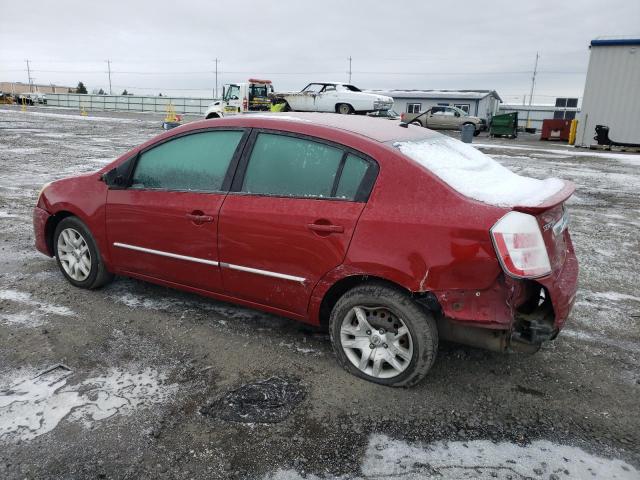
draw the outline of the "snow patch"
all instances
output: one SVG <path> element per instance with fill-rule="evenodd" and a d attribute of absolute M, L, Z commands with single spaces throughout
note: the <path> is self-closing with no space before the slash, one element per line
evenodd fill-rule
<path fill-rule="evenodd" d="M 18 216 L 5 211 L 0 211 L 0 218 L 18 218 Z"/>
<path fill-rule="evenodd" d="M 137 409 L 166 401 L 178 388 L 175 384 L 165 385 L 166 375 L 150 368 L 138 369 L 132 368 L 128 370 L 110 369 L 105 374 L 87 379 L 76 385 L 70 386 L 66 384 L 72 373 L 65 368 L 58 368 L 37 377 L 33 370 L 23 370 L 0 378 L 0 441 L 10 442 L 30 440 L 53 430 L 63 419 L 78 422 L 89 428 L 96 422 L 118 415 L 128 415 Z"/>
<path fill-rule="evenodd" d="M 87 121 L 97 121 L 123 123 L 131 124 L 136 123 L 148 122 L 148 120 L 125 119 L 125 118 L 102 116 L 89 116 L 92 114 L 85 116 L 77 114 L 66 114 L 43 112 L 26 111 L 28 112 L 21 112 L 21 115 L 28 115 L 48 118 L 52 118 Z M 11 109 L 6 111 L 0 110 L 0 113 L 12 113 Z"/>
<path fill-rule="evenodd" d="M 597 298 L 608 300 L 616 302 L 627 300 L 638 302 L 640 302 L 640 297 L 635 296 L 621 293 L 612 291 L 606 292 L 592 292 L 591 295 Z"/>
<path fill-rule="evenodd" d="M 421 480 L 427 478 L 436 478 L 441 480 L 478 479 L 546 478 L 571 479 L 606 479 L 633 480 L 639 478 L 640 472 L 622 460 L 602 458 L 588 453 L 579 448 L 541 440 L 522 446 L 507 442 L 496 443 L 486 440 L 466 441 L 441 441 L 428 444 L 414 444 L 392 439 L 385 435 L 371 435 L 361 467 L 361 476 L 324 476 L 301 474 L 294 470 L 279 470 L 265 476 L 263 480 L 368 480 L 384 480 L 388 479 Z"/>
<path fill-rule="evenodd" d="M 468 197 L 488 204 L 500 206 L 537 206 L 549 197 L 559 192 L 565 185 L 563 181 L 555 178 L 540 180 L 517 175 L 488 156 L 469 145 L 447 136 L 439 136 L 427 140 L 416 142 L 398 142 L 394 144 L 400 151 L 437 176 L 457 191 Z"/>
<path fill-rule="evenodd" d="M 39 301 L 33 299 L 29 293 L 11 289 L 0 290 L 0 300 L 4 301 L 8 301 L 31 307 L 31 311 L 24 311 L 17 313 L 4 313 L 0 314 L 0 322 L 6 323 L 15 326 L 34 327 L 42 325 L 45 321 L 44 317 L 50 314 L 62 316 L 72 316 L 76 313 L 66 307 Z"/>
<path fill-rule="evenodd" d="M 640 161 L 640 155 L 637 154 L 621 153 L 595 152 L 590 150 L 581 149 L 574 147 L 569 147 L 565 150 L 540 148 L 529 146 L 525 146 L 498 144 L 488 144 L 474 143 L 475 147 L 490 149 L 524 150 L 530 152 L 543 152 L 552 154 L 576 156 L 581 157 L 592 157 L 619 160 L 637 165 Z"/>
<path fill-rule="evenodd" d="M 463 442 L 458 441 L 452 442 L 441 441 L 426 445 L 410 445 L 403 441 L 394 440 L 384 435 L 375 435 L 370 438 L 362 468 L 365 477 L 384 477 L 423 478 L 428 475 L 444 479 L 475 478 L 512 478 L 516 476 L 526 478 L 547 478 L 554 473 L 561 478 L 637 479 L 640 472 L 621 460 L 597 457 L 575 447 L 557 444 L 544 440 L 535 441 L 525 446 L 504 442 L 496 443 L 486 440 Z"/>

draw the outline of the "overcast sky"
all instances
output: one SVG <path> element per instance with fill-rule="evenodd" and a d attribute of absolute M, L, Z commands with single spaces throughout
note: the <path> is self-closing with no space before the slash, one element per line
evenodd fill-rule
<path fill-rule="evenodd" d="M 348 81 L 348 57 L 352 56 L 352 83 L 363 88 L 496 89 L 505 102 L 522 102 L 523 95 L 528 94 L 536 51 L 540 53 L 535 102 L 551 104 L 556 96 L 582 96 L 588 60 L 589 40 L 602 35 L 640 35 L 640 0 L 529 1 L 511 0 L 502 1 L 348 0 L 299 1 L 287 0 L 199 1 L 183 0 L 179 2 L 141 0 L 93 2 L 32 0 L 13 13 L 5 8 L 0 30 L 0 80 L 28 82 L 25 60 L 29 58 L 35 83 L 74 85 L 81 79 L 90 90 L 109 87 L 106 60 L 111 59 L 113 93 L 120 93 L 124 88 L 135 93 L 212 96 L 216 56 L 219 60 L 219 83 L 238 82 L 252 76 L 272 79 L 277 90 L 297 90 L 314 80 Z"/>

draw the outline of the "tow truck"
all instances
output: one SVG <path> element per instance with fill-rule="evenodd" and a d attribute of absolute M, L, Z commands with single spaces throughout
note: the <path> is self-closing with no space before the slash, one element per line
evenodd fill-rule
<path fill-rule="evenodd" d="M 271 106 L 271 99 L 274 93 L 274 89 L 271 80 L 257 79 L 251 78 L 246 82 L 231 84 L 225 84 L 223 87 L 223 95 L 222 99 L 210 104 L 205 114 L 205 119 L 216 118 L 243 113 L 261 111 L 269 111 Z"/>

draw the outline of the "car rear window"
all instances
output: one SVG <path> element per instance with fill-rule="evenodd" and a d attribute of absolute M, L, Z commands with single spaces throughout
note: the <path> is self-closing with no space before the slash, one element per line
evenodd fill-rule
<path fill-rule="evenodd" d="M 141 154 L 133 175 L 132 188 L 211 192 L 220 191 L 228 168 L 235 151 L 243 135 L 243 131 L 212 131 L 192 134 L 173 139 L 159 145 Z"/>

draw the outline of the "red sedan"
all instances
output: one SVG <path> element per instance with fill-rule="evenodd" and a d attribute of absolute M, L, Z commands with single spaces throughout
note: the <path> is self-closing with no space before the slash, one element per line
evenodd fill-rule
<path fill-rule="evenodd" d="M 355 375 L 388 386 L 409 386 L 421 380 L 434 362 L 440 338 L 501 351 L 536 351 L 543 342 L 555 338 L 567 319 L 576 295 L 578 266 L 567 227 L 568 215 L 563 202 L 573 193 L 573 184 L 555 179 L 539 180 L 518 176 L 470 146 L 426 129 L 357 116 L 290 113 L 240 116 L 195 122 L 164 133 L 125 154 L 98 172 L 56 181 L 43 188 L 33 215 L 37 250 L 56 258 L 66 280 L 80 288 L 97 288 L 109 282 L 116 273 L 260 309 L 328 329 L 339 363 Z"/>

